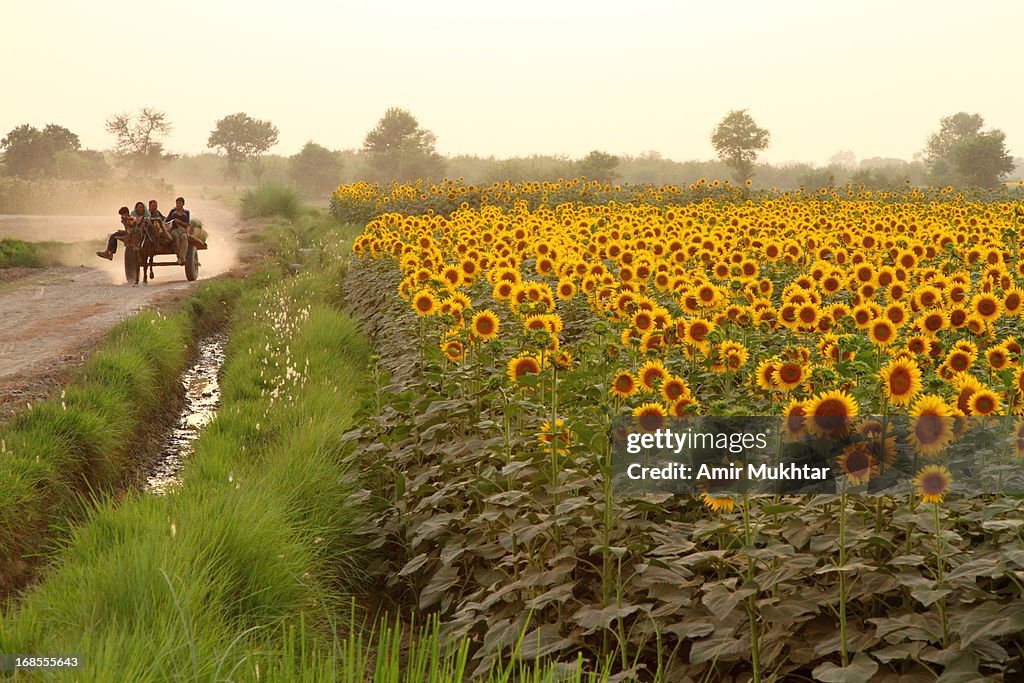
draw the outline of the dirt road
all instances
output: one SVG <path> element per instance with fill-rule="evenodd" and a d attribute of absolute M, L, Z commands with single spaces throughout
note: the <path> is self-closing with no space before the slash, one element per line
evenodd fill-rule
<path fill-rule="evenodd" d="M 145 307 L 165 304 L 184 295 L 195 284 L 186 281 L 183 267 L 156 268 L 156 279 L 147 287 L 126 285 L 121 249 L 111 263 L 95 256 L 95 251 L 103 249 L 106 237 L 116 226 L 116 221 L 86 217 L 5 217 L 0 222 L 0 237 L 76 242 L 93 237 L 96 246 L 87 245 L 80 257 L 81 265 L 19 272 L 20 277 L 0 284 L 0 420 L 13 411 L 47 395 L 62 382 L 67 369 L 81 361 L 99 337 L 115 323 Z M 227 271 L 238 263 L 239 244 L 236 237 L 243 226 L 229 207 L 209 201 L 192 200 L 188 203 L 193 216 L 201 219 L 209 235 L 209 249 L 200 252 L 200 281 Z"/>

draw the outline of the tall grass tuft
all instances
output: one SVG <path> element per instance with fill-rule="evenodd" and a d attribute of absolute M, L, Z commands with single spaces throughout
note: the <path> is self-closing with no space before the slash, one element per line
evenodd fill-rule
<path fill-rule="evenodd" d="M 293 219 L 299 215 L 301 207 L 301 200 L 299 194 L 293 189 L 288 186 L 268 183 L 245 191 L 240 198 L 240 214 L 242 219 L 278 216 Z"/>
<path fill-rule="evenodd" d="M 0 239 L 0 269 L 16 267 L 35 268 L 43 267 L 45 263 L 37 245 L 26 241 L 8 238 Z"/>

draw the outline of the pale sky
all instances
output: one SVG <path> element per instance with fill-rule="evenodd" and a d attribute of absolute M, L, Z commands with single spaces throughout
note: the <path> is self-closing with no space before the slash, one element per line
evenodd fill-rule
<path fill-rule="evenodd" d="M 149 105 L 165 110 L 175 127 L 165 147 L 176 153 L 201 153 L 217 118 L 240 111 L 274 122 L 282 131 L 274 153 L 293 155 L 308 139 L 335 149 L 357 148 L 388 106 L 407 108 L 436 136 L 440 153 L 506 157 L 539 153 L 581 157 L 593 148 L 626 155 L 654 149 L 675 160 L 713 158 L 709 132 L 730 109 L 744 108 L 773 135 L 765 160 L 826 162 L 836 151 L 851 149 L 859 159 L 883 156 L 911 159 L 943 116 L 962 111 L 981 113 L 989 127 L 1004 129 L 1011 154 L 1024 157 L 1024 89 L 1020 84 L 1024 3 L 1017 0 L 972 2 L 748 0 L 689 2 L 358 2 L 306 0 L 266 3 L 230 0 L 155 2 L 132 0 L 5 0 L 0 18 L 0 136 L 21 123 L 64 125 L 79 135 L 84 147 L 106 149 L 113 143 L 103 126 L 108 115 Z"/>

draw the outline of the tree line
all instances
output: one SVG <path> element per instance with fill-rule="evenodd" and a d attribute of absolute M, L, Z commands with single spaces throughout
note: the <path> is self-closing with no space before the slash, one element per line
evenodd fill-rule
<path fill-rule="evenodd" d="M 353 172 L 371 182 L 464 176 L 474 181 L 542 179 L 577 176 L 608 182 L 684 182 L 696 173 L 712 177 L 731 175 L 735 182 L 764 186 L 817 188 L 847 182 L 880 189 L 901 184 L 990 188 L 998 186 L 1016 167 L 1006 148 L 1004 132 L 987 128 L 981 115 L 962 112 L 943 118 L 915 161 L 865 160 L 858 165 L 851 152 L 838 152 L 823 169 L 807 164 L 787 167 L 769 166 L 758 159 L 770 143 L 771 133 L 757 124 L 747 110 L 730 110 L 709 134 L 717 156 L 717 162 L 672 162 L 651 151 L 632 158 L 595 149 L 581 159 L 539 155 L 500 160 L 470 156 L 444 157 L 436 151 L 436 136 L 407 111 L 392 107 L 367 134 L 359 151 L 336 152 L 311 141 L 287 160 L 286 180 L 310 194 L 324 194 Z M 85 179 L 108 177 L 116 166 L 148 178 L 179 156 L 166 152 L 164 141 L 174 128 L 164 112 L 146 106 L 133 114 L 119 113 L 106 120 L 105 128 L 115 142 L 108 153 L 82 148 L 77 135 L 61 125 L 49 124 L 40 129 L 28 124 L 19 125 L 0 140 L 3 173 L 10 176 Z M 246 171 L 257 184 L 263 182 L 268 152 L 278 143 L 279 129 L 272 122 L 238 112 L 216 120 L 206 144 L 221 160 L 221 178 L 235 185 Z"/>

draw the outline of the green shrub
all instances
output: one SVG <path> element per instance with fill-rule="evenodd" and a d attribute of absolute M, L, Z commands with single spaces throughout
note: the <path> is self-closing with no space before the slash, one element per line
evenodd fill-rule
<path fill-rule="evenodd" d="M 293 189 L 284 185 L 272 184 L 266 184 L 246 190 L 240 198 L 240 214 L 242 219 L 277 216 L 293 219 L 299 215 L 301 207 L 301 200 L 299 194 Z"/>
<path fill-rule="evenodd" d="M 0 269 L 5 268 L 17 267 L 38 268 L 44 265 L 42 257 L 37 246 L 33 243 L 15 239 L 5 238 L 0 241 Z"/>

